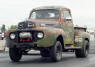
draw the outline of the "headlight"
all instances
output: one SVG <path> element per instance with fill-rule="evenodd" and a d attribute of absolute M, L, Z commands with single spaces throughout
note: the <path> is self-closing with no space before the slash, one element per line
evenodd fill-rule
<path fill-rule="evenodd" d="M 10 39 L 15 39 L 16 35 L 13 33 L 10 34 Z"/>
<path fill-rule="evenodd" d="M 40 31 L 37 35 L 38 38 L 43 38 L 44 36 L 45 35 L 41 32 Z"/>

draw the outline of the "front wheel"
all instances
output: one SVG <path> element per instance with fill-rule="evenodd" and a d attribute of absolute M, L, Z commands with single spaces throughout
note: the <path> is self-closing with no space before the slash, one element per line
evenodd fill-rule
<path fill-rule="evenodd" d="M 52 60 L 54 61 L 58 61 L 62 60 L 62 46 L 60 42 L 61 41 L 56 41 L 54 45 L 51 47 L 50 54 Z"/>
<path fill-rule="evenodd" d="M 21 59 L 22 55 L 22 52 L 17 48 L 9 48 L 9 54 L 10 58 L 13 62 L 17 62 Z"/>
<path fill-rule="evenodd" d="M 75 53 L 76 57 L 84 58 L 88 56 L 89 48 L 89 46 L 88 41 L 85 40 L 83 44 L 83 47 L 81 49 L 75 50 Z"/>

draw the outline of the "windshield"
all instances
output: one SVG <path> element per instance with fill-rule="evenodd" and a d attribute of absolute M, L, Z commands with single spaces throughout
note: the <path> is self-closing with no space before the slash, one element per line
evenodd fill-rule
<path fill-rule="evenodd" d="M 36 10 L 32 12 L 30 18 L 35 19 L 57 19 L 59 16 L 59 11 L 55 9 L 42 9 L 40 10 Z"/>

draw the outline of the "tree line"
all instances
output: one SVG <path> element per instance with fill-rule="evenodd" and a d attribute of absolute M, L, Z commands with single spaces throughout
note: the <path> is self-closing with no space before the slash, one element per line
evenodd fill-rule
<path fill-rule="evenodd" d="M 6 32 L 8 30 L 13 29 L 17 29 L 17 25 L 12 25 L 10 26 L 6 29 L 7 26 L 4 24 L 3 24 L 0 29 L 1 31 L 1 33 Z"/>

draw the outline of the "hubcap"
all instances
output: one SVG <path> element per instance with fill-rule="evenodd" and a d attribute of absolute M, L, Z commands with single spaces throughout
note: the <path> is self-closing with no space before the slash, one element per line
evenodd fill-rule
<path fill-rule="evenodd" d="M 59 44 L 56 48 L 56 56 L 58 60 L 60 60 L 62 56 L 62 49 L 60 45 Z"/>

